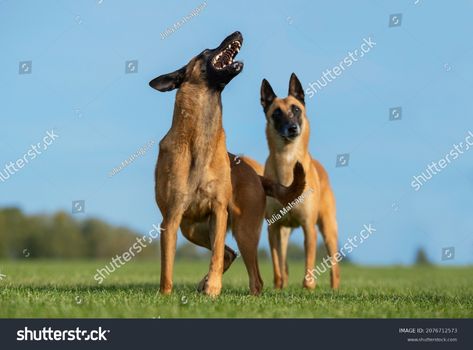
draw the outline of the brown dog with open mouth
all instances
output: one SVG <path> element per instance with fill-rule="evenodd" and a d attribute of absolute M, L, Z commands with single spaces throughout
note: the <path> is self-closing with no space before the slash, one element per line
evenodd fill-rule
<path fill-rule="evenodd" d="M 316 160 L 312 158 L 309 152 L 309 138 L 310 130 L 309 121 L 306 115 L 304 92 L 297 76 L 293 73 L 290 79 L 288 97 L 280 99 L 276 95 L 266 79 L 262 80 L 261 93 L 261 101 L 267 120 L 266 133 L 269 149 L 269 153 L 264 170 L 265 177 L 281 184 L 290 184 L 293 180 L 292 170 L 297 161 L 303 165 L 306 175 L 306 186 L 303 197 L 293 206 L 283 208 L 281 204 L 269 198 L 267 204 L 266 217 L 269 221 L 269 239 L 274 272 L 274 287 L 279 288 L 287 287 L 288 279 L 287 248 L 290 234 L 293 228 L 301 226 L 304 232 L 305 262 L 305 276 L 303 282 L 303 286 L 309 289 L 315 288 L 314 269 L 316 254 L 317 224 L 323 236 L 332 263 L 331 270 L 331 287 L 336 290 L 340 284 L 339 269 L 335 255 L 337 253 L 338 233 L 336 218 L 335 198 L 329 183 L 328 175 L 323 166 Z M 256 167 L 255 171 L 260 172 L 260 168 Z"/>
<path fill-rule="evenodd" d="M 217 48 L 205 50 L 190 60 L 188 64 L 174 72 L 157 77 L 150 82 L 150 86 L 160 91 L 178 90 L 176 94 L 172 126 L 161 142 L 155 174 L 156 182 L 155 190 L 157 203 L 163 216 L 161 235 L 161 293 L 168 294 L 172 291 L 172 280 L 177 234 L 179 225 L 184 236 L 197 245 L 211 249 L 212 253 L 209 271 L 199 285 L 199 290 L 211 296 L 218 296 L 222 287 L 222 276 L 236 257 L 236 253 L 225 244 L 226 229 L 231 227 L 248 272 L 251 294 L 259 294 L 263 286 L 257 260 L 257 251 L 266 202 L 266 195 L 273 196 L 283 203 L 289 202 L 301 194 L 305 184 L 305 175 L 301 165 L 294 165 L 292 175 L 294 180 L 288 188 L 258 176 L 248 164 L 251 160 L 235 157 L 227 152 L 222 121 L 222 111 L 221 94 L 225 86 L 242 71 L 243 62 L 233 61 L 243 42 L 242 33 L 236 32 L 224 39 Z"/>

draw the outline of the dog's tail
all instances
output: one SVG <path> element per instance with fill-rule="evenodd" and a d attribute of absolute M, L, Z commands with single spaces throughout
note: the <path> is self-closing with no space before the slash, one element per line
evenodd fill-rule
<path fill-rule="evenodd" d="M 267 178 L 263 176 L 259 175 L 261 182 L 267 196 L 270 196 L 278 200 L 281 204 L 285 206 L 289 203 L 293 201 L 302 194 L 306 184 L 305 173 L 304 169 L 301 163 L 297 162 L 293 169 L 293 183 L 289 186 L 284 186 Z"/>

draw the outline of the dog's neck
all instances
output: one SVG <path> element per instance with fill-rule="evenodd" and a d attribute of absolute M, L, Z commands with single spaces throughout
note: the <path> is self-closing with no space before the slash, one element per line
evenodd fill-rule
<path fill-rule="evenodd" d="M 290 142 L 286 141 L 277 133 L 273 127 L 267 125 L 266 132 L 269 149 L 269 158 L 275 172 L 277 181 L 287 186 L 293 181 L 292 175 L 292 171 L 296 162 L 300 162 L 305 168 L 310 164 L 309 141 L 309 124 L 306 118 L 301 134 L 294 140 Z"/>
<path fill-rule="evenodd" d="M 193 154 L 207 155 L 210 158 L 217 148 L 217 143 L 222 141 L 223 130 L 222 121 L 222 114 L 221 95 L 220 91 L 211 90 L 204 86 L 200 86 L 184 83 L 177 92 L 174 109 L 172 126 L 171 128 L 178 139 L 177 142 L 182 145 L 186 144 Z"/>
<path fill-rule="evenodd" d="M 187 128 L 195 128 L 200 126 L 198 122 L 200 121 L 208 123 L 216 124 L 221 126 L 222 122 L 222 116 L 221 95 L 220 91 L 208 89 L 207 87 L 203 86 L 192 85 L 184 83 L 177 92 L 175 101 L 173 119 L 173 127 L 175 123 L 185 122 Z M 195 122 L 188 124 L 189 121 Z"/>

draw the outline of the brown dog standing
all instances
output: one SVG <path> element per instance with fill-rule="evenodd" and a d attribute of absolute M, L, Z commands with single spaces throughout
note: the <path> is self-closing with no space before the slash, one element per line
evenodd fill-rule
<path fill-rule="evenodd" d="M 222 275 L 236 257 L 236 253 L 225 245 L 226 226 L 230 225 L 247 269 L 250 280 L 250 290 L 252 294 L 260 294 L 263 285 L 257 262 L 257 250 L 266 201 L 266 194 L 272 194 L 282 201 L 297 197 L 305 186 L 303 167 L 294 167 L 294 183 L 288 188 L 260 178 L 245 161 L 227 153 L 224 131 L 222 125 L 222 113 L 221 94 L 224 88 L 243 69 L 243 63 L 233 61 L 243 42 L 242 34 L 235 32 L 224 40 L 215 50 L 205 50 L 195 57 L 185 66 L 175 72 L 160 76 L 150 82 L 150 86 L 160 91 L 178 90 L 176 94 L 172 126 L 160 143 L 160 149 L 155 173 L 156 181 L 156 199 L 163 217 L 161 240 L 161 293 L 168 294 L 172 291 L 172 279 L 178 226 L 186 238 L 193 243 L 211 249 L 212 254 L 209 271 L 199 285 L 199 289 L 211 296 L 218 296 L 222 287 Z"/>
<path fill-rule="evenodd" d="M 269 156 L 264 167 L 264 176 L 274 181 L 285 185 L 290 184 L 293 180 L 292 170 L 297 161 L 303 164 L 306 175 L 306 186 L 303 200 L 290 209 L 286 214 L 284 209 L 281 216 L 281 204 L 269 198 L 267 204 L 266 217 L 274 222 L 269 225 L 269 239 L 274 271 L 274 284 L 276 288 L 282 288 L 286 286 L 288 281 L 288 269 L 286 257 L 289 237 L 293 228 L 301 226 L 304 232 L 305 262 L 305 275 L 303 283 L 304 287 L 311 289 L 315 287 L 315 280 L 312 273 L 314 267 L 316 255 L 317 224 L 323 236 L 329 255 L 332 259 L 331 280 L 331 286 L 335 289 L 339 287 L 339 267 L 334 257 L 337 251 L 338 237 L 335 204 L 335 199 L 329 183 L 328 174 L 320 163 L 311 157 L 308 147 L 310 130 L 309 123 L 305 110 L 304 92 L 298 79 L 293 72 L 290 79 L 288 98 L 281 99 L 277 97 L 267 80 L 263 80 L 261 88 L 261 101 L 267 120 L 266 134 L 269 147 Z"/>

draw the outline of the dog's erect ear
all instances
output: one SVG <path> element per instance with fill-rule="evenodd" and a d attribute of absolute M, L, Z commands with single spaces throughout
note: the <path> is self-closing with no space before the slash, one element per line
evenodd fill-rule
<path fill-rule="evenodd" d="M 265 112 L 266 112 L 268 108 L 269 108 L 276 97 L 277 97 L 268 81 L 265 79 L 263 79 L 261 87 L 261 105 L 262 105 Z"/>
<path fill-rule="evenodd" d="M 149 85 L 153 88 L 162 92 L 170 91 L 180 87 L 184 79 L 186 70 L 186 65 L 178 70 L 168 74 L 162 75 L 150 81 Z"/>
<path fill-rule="evenodd" d="M 301 103 L 305 105 L 304 96 L 304 92 L 301 84 L 295 73 L 292 73 L 290 79 L 288 95 L 292 96 L 299 100 Z"/>

